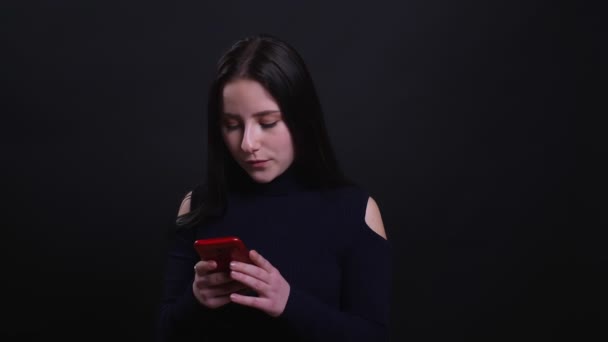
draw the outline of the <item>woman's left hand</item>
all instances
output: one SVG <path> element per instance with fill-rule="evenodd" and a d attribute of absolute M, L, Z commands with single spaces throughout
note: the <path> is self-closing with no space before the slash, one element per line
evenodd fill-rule
<path fill-rule="evenodd" d="M 290 286 L 277 269 L 268 261 L 255 251 L 253 249 L 248 253 L 253 264 L 233 261 L 230 265 L 231 271 L 230 275 L 235 280 L 245 285 L 256 292 L 259 296 L 247 296 L 242 294 L 234 293 L 230 295 L 230 301 L 243 305 L 259 309 L 265 312 L 272 317 L 278 317 L 283 313 L 289 297 L 290 291 Z"/>

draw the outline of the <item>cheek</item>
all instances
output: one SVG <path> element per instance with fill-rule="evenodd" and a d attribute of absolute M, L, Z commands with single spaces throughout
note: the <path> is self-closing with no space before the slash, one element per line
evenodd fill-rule
<path fill-rule="evenodd" d="M 229 134 L 223 133 L 222 136 L 223 140 L 229 151 L 234 152 L 238 147 L 238 138 L 233 134 Z"/>
<path fill-rule="evenodd" d="M 284 135 L 279 136 L 281 137 L 277 137 L 276 143 L 280 148 L 284 156 L 293 156 L 293 145 L 290 134 L 286 134 Z"/>

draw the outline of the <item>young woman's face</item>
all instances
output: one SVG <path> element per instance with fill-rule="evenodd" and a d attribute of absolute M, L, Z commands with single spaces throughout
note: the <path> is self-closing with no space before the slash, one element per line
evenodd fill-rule
<path fill-rule="evenodd" d="M 253 180 L 259 183 L 268 183 L 284 172 L 292 163 L 294 159 L 294 150 L 291 135 L 283 119 L 278 105 L 265 88 L 255 81 L 246 79 L 237 79 L 226 84 L 223 90 L 223 113 L 220 113 L 220 122 L 222 135 L 225 143 L 234 159 L 250 176 Z"/>

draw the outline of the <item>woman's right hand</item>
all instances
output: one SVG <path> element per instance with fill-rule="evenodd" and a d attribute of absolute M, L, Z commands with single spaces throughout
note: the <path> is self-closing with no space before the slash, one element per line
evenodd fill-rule
<path fill-rule="evenodd" d="M 216 261 L 207 261 L 201 260 L 195 264 L 194 268 L 195 274 L 192 287 L 194 295 L 201 304 L 212 309 L 218 308 L 230 302 L 230 294 L 239 291 L 246 289 L 246 286 L 234 280 L 230 277 L 229 272 L 212 272 L 217 266 Z"/>

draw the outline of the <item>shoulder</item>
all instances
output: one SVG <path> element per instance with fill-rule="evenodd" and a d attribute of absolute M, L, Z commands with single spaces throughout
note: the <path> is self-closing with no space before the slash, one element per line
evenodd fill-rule
<path fill-rule="evenodd" d="M 177 216 L 182 216 L 190 212 L 191 208 L 192 196 L 193 191 L 189 191 L 182 200 L 180 205 L 179 208 Z"/>
<path fill-rule="evenodd" d="M 190 191 L 183 197 L 178 210 L 178 217 L 187 214 L 195 209 L 201 205 L 207 189 L 206 184 L 200 183 L 192 187 Z"/>
<path fill-rule="evenodd" d="M 387 237 L 380 209 L 377 202 L 366 189 L 361 186 L 356 184 L 341 187 L 336 193 L 337 197 L 347 208 L 346 209 L 347 214 L 360 220 L 362 213 L 365 213 L 363 217 L 366 225 L 374 232 L 386 240 Z"/>
<path fill-rule="evenodd" d="M 379 235 L 385 239 L 387 238 L 379 206 L 373 197 L 369 196 L 368 199 L 365 214 L 365 221 L 369 228 Z"/>

